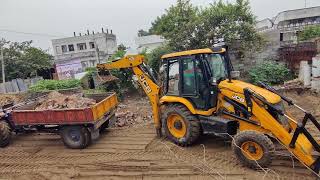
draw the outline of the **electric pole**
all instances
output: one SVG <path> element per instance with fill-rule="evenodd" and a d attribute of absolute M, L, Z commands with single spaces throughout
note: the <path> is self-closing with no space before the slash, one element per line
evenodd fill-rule
<path fill-rule="evenodd" d="M 305 8 L 307 8 L 307 0 L 305 0 Z"/>
<path fill-rule="evenodd" d="M 1 45 L 0 47 L 0 53 L 2 68 L 2 83 L 3 81 L 2 85 L 3 83 L 2 89 L 3 87 L 3 93 L 6 93 L 5 86 L 5 67 L 4 60 L 3 49 Z"/>

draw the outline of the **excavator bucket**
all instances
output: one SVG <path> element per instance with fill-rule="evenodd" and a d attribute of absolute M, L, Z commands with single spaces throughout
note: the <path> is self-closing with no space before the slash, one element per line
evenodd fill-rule
<path fill-rule="evenodd" d="M 98 73 L 96 77 L 96 81 L 97 85 L 101 85 L 113 82 L 119 80 L 119 79 L 111 74 L 109 70 L 103 69 L 99 69 Z"/>

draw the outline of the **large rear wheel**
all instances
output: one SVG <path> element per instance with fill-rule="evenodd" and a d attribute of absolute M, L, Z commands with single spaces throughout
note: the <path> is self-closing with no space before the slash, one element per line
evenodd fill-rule
<path fill-rule="evenodd" d="M 8 123 L 4 121 L 1 121 L 0 124 L 0 147 L 4 147 L 8 146 L 11 140 L 11 130 Z"/>
<path fill-rule="evenodd" d="M 173 104 L 166 107 L 163 113 L 162 123 L 165 131 L 166 136 L 172 141 L 181 146 L 185 146 L 193 144 L 198 138 L 200 134 L 200 125 L 198 119 L 193 115 L 191 113 L 185 106 L 177 104 Z"/>
<path fill-rule="evenodd" d="M 243 131 L 241 132 L 235 136 L 232 144 L 232 148 L 238 160 L 244 165 L 251 168 L 255 169 L 263 167 L 267 167 L 271 164 L 272 160 L 272 156 L 275 150 L 275 148 L 273 142 L 265 135 L 261 133 L 254 131 Z"/>

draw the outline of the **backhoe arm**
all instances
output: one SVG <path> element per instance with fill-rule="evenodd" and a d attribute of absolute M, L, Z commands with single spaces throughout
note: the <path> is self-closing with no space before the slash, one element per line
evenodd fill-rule
<path fill-rule="evenodd" d="M 114 61 L 110 63 L 100 64 L 97 65 L 98 70 L 109 70 L 114 69 L 131 68 L 136 76 L 137 76 L 139 84 L 141 85 L 144 91 L 148 97 L 150 101 L 152 107 L 154 122 L 157 131 L 157 135 L 161 137 L 161 127 L 159 111 L 159 94 L 160 88 L 152 79 L 152 75 L 149 74 L 145 69 L 145 67 L 143 63 L 144 59 L 144 56 L 140 55 L 130 55 L 118 60 Z"/>

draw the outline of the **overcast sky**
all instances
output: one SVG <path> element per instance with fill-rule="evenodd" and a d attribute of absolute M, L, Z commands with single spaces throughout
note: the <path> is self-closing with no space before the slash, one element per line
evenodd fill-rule
<path fill-rule="evenodd" d="M 158 16 L 164 13 L 165 9 L 176 2 L 175 0 L 0 0 L 0 38 L 4 38 L 13 41 L 34 40 L 34 45 L 46 49 L 51 48 L 51 39 L 63 37 L 72 36 L 74 31 L 78 33 L 80 32 L 85 33 L 86 29 L 97 31 L 101 31 L 101 27 L 112 29 L 117 36 L 118 40 L 118 44 L 123 43 L 128 46 L 134 46 L 134 39 L 139 29 L 148 29 L 152 21 Z M 305 0 L 250 0 L 253 13 L 260 19 L 276 16 L 277 13 L 281 11 L 305 7 Z M 196 5 L 205 6 L 215 1 L 213 0 L 190 0 Z M 320 0 L 307 0 L 307 7 L 316 6 L 320 6 Z M 35 34 L 22 34 L 16 32 L 37 33 Z M 6 30 L 15 31 L 15 32 L 6 32 Z M 235 0 L 229 0 L 230 3 Z"/>

